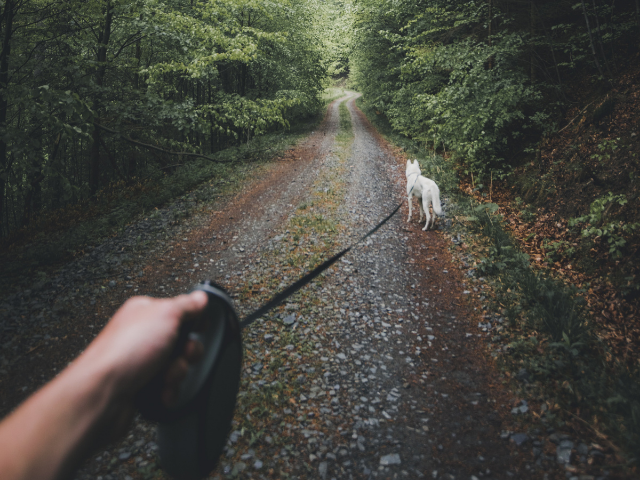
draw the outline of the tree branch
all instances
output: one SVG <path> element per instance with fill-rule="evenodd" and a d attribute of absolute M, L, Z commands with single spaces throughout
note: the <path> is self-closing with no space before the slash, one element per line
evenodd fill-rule
<path fill-rule="evenodd" d="M 185 152 L 175 152 L 164 149 L 159 147 L 134 140 L 127 136 L 122 133 L 99 124 L 95 122 L 93 122 L 95 126 L 107 132 L 118 136 L 129 143 L 171 155 L 177 155 L 191 157 L 202 158 L 210 161 L 216 163 L 231 163 L 228 161 L 224 161 L 215 159 L 205 155 L 195 153 Z"/>
<path fill-rule="evenodd" d="M 557 132 L 555 133 L 559 133 L 566 129 L 568 127 L 594 102 L 591 102 L 586 106 L 564 127 Z"/>

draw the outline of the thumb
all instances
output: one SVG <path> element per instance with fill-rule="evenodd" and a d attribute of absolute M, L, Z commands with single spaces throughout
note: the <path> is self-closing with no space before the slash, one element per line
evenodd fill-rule
<path fill-rule="evenodd" d="M 198 315 L 204 310 L 208 302 L 208 297 L 206 293 L 200 290 L 197 290 L 189 294 L 181 295 L 172 299 L 173 306 L 178 312 L 180 317 L 181 323 Z"/>

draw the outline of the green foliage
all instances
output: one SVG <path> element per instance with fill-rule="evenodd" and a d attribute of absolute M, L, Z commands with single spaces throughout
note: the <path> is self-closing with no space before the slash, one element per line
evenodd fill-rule
<path fill-rule="evenodd" d="M 590 210 L 588 214 L 580 217 L 574 218 L 569 221 L 569 226 L 572 227 L 586 222 L 589 225 L 581 231 L 582 238 L 589 238 L 593 240 L 600 239 L 606 240 L 609 248 L 608 252 L 612 258 L 621 258 L 624 252 L 624 248 L 627 243 L 626 237 L 634 231 L 640 229 L 640 223 L 626 223 L 622 221 L 608 220 L 610 210 L 616 205 L 623 206 L 628 202 L 627 198 L 622 194 L 614 195 L 609 191 L 608 194 L 596 199 L 590 206 Z"/>
<path fill-rule="evenodd" d="M 326 74 L 326 54 L 318 40 L 322 33 L 322 11 L 315 0 L 290 0 L 282 3 L 269 0 L 199 0 L 189 1 L 126 0 L 51 1 L 31 0 L 27 2 L 7 1 L 0 23 L 2 35 L 0 85 L 7 104 L 0 103 L 0 237 L 30 223 L 37 213 L 94 198 L 103 187 L 118 180 L 132 185 L 161 168 L 183 163 L 177 156 L 148 149 L 142 143 L 170 151 L 210 154 L 253 140 L 257 136 L 290 128 L 291 122 L 314 115 L 322 105 L 320 98 Z M 95 126 L 95 122 L 140 143 L 129 142 Z M 13 28 L 6 31 L 9 20 Z"/>
<path fill-rule="evenodd" d="M 631 461 L 637 461 L 640 446 L 640 369 L 621 361 L 609 361 L 610 354 L 595 335 L 594 324 L 588 320 L 585 302 L 577 289 L 530 268 L 528 258 L 519 252 L 509 235 L 503 230 L 501 218 L 493 204 L 472 205 L 460 200 L 460 214 L 466 214 L 473 228 L 484 235 L 489 242 L 487 257 L 480 262 L 479 271 L 491 281 L 510 328 L 500 333 L 510 339 L 508 354 L 501 359 L 514 371 L 525 368 L 532 378 L 527 390 L 530 395 L 542 394 L 565 409 L 580 410 L 583 418 L 598 417 L 605 432 L 622 447 Z M 622 199 L 607 196 L 609 202 Z M 547 420 L 553 420 L 554 416 L 547 414 Z"/>
<path fill-rule="evenodd" d="M 544 239 L 542 243 L 542 247 L 545 252 L 546 261 L 550 263 L 556 262 L 562 258 L 571 258 L 576 252 L 575 246 L 570 242 L 563 240 L 554 240 Z"/>
<path fill-rule="evenodd" d="M 340 0 L 326 0 L 318 5 L 321 11 L 323 19 L 321 23 L 320 29 L 328 75 L 332 78 L 343 78 L 349 75 L 350 69 L 350 65 L 349 58 L 351 54 L 352 29 L 353 17 L 353 7 L 349 2 Z"/>
<path fill-rule="evenodd" d="M 605 138 L 598 146 L 599 153 L 596 153 L 591 156 L 592 159 L 598 160 L 600 164 L 604 166 L 611 158 L 613 154 L 618 147 L 617 143 L 620 139 L 618 136 L 618 138 L 609 140 Z"/>
<path fill-rule="evenodd" d="M 374 108 L 387 116 L 392 127 L 404 135 L 435 148 L 442 147 L 454 152 L 464 160 L 467 170 L 482 174 L 491 171 L 498 176 L 509 172 L 509 165 L 505 163 L 504 156 L 512 139 L 521 138 L 525 131 L 533 129 L 541 131 L 549 117 L 543 112 L 528 113 L 542 100 L 540 89 L 526 82 L 526 71 L 518 66 L 518 60 L 526 47 L 522 35 L 514 33 L 502 33 L 493 37 L 490 45 L 473 35 L 454 35 L 454 40 L 444 43 L 440 39 L 446 30 L 464 31 L 484 17 L 484 3 L 450 3 L 431 1 L 427 9 L 409 4 L 411 2 L 360 2 L 356 16 L 357 34 L 355 38 L 357 49 L 353 59 L 354 82 Z"/>
<path fill-rule="evenodd" d="M 499 178 L 510 173 L 520 153 L 530 151 L 542 134 L 555 131 L 554 116 L 562 111 L 572 93 L 565 85 L 565 78 L 592 74 L 609 76 L 614 61 L 626 61 L 624 50 L 636 51 L 638 27 L 632 5 L 589 5 L 586 14 L 598 31 L 588 31 L 580 4 L 562 3 L 553 4 L 542 2 L 528 8 L 517 2 L 506 2 L 425 0 L 420 2 L 405 0 L 360 0 L 353 3 L 354 30 L 351 62 L 352 82 L 378 114 L 385 115 L 395 130 L 431 148 L 449 151 L 460 159 L 466 174 L 472 172 L 481 178 L 490 174 Z M 590 35 L 596 37 L 598 52 L 592 53 Z"/>
<path fill-rule="evenodd" d="M 385 116 L 376 114 L 376 110 L 368 103 L 364 102 L 363 97 L 359 97 L 356 102 L 376 129 L 384 135 L 394 143 L 401 146 L 412 158 L 416 158 L 419 161 L 422 174 L 436 182 L 442 192 L 451 193 L 458 190 L 458 178 L 452 161 L 440 155 L 434 155 L 430 152 L 421 144 L 415 140 L 408 138 L 394 130 Z"/>
<path fill-rule="evenodd" d="M 497 214 L 498 208 L 497 204 L 488 203 L 478 205 L 469 210 L 473 214 L 467 217 L 489 242 L 487 255 L 479 260 L 478 271 L 484 275 L 500 277 L 503 287 L 501 301 L 506 307 L 510 322 L 515 325 L 517 319 L 523 314 L 530 325 L 540 332 L 544 332 L 554 342 L 563 342 L 568 338 L 569 344 L 576 348 L 591 335 L 588 324 L 585 322 L 582 301 L 575 290 L 565 286 L 560 282 L 531 270 L 529 256 L 518 249 L 512 237 L 505 231 L 502 216 Z"/>

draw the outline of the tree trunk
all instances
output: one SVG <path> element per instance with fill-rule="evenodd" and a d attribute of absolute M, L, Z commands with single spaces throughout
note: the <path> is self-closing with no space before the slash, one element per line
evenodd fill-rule
<path fill-rule="evenodd" d="M 141 60 L 141 38 L 137 39 L 136 44 L 135 57 L 137 61 L 137 65 L 136 66 L 138 70 L 136 70 L 134 77 L 136 91 L 140 89 L 140 77 L 139 72 Z M 140 16 L 140 20 L 144 19 L 143 18 L 142 13 Z"/>
<path fill-rule="evenodd" d="M 488 0 L 488 40 L 488 44 L 491 48 L 492 45 L 493 25 L 493 0 Z M 489 59 L 488 65 L 489 69 L 493 68 L 494 59 L 492 55 Z"/>
<path fill-rule="evenodd" d="M 584 0 L 581 0 L 581 3 L 584 16 L 587 29 L 588 35 L 590 41 L 590 45 L 593 57 L 598 70 L 601 76 L 604 77 L 604 74 L 598 60 L 596 51 L 594 46 L 593 37 L 590 27 L 585 5 Z"/>
<path fill-rule="evenodd" d="M 41 208 L 41 187 L 40 182 L 45 178 L 43 174 L 39 172 L 36 172 L 30 175 L 29 185 L 27 193 L 26 192 L 23 208 L 23 213 L 21 221 L 23 226 L 26 226 L 30 224 L 33 217 Z"/>
<path fill-rule="evenodd" d="M 599 19 L 596 8 L 595 0 L 592 0 L 592 4 L 594 9 L 594 13 L 596 21 L 596 31 L 599 45 L 600 49 L 607 72 L 610 77 L 614 77 L 613 76 L 609 67 L 603 45 L 601 31 L 599 21 Z"/>
<path fill-rule="evenodd" d="M 95 119 L 96 123 L 100 123 L 100 118 L 99 114 L 101 103 L 101 87 L 103 86 L 106 69 L 108 43 L 110 38 L 113 16 L 113 5 L 108 0 L 105 10 L 105 15 L 103 28 L 98 37 L 97 62 L 97 66 L 94 78 L 98 90 L 96 95 L 95 108 L 97 115 Z M 101 131 L 98 127 L 94 126 L 92 137 L 91 160 L 90 189 L 92 197 L 98 191 L 100 180 L 100 153 Z"/>
<path fill-rule="evenodd" d="M 6 0 L 4 12 L 4 33 L 3 37 L 2 50 L 0 54 L 0 130 L 5 130 L 7 126 L 8 103 L 8 99 L 4 93 L 8 87 L 9 73 L 9 61 L 12 31 L 12 26 L 14 15 L 14 9 L 15 5 L 13 0 Z M 8 148 L 7 143 L 3 140 L 3 136 L 0 136 L 0 237 L 4 235 L 5 196 L 6 174 L 9 164 L 7 154 Z"/>
<path fill-rule="evenodd" d="M 530 36 L 530 82 L 533 84 L 535 80 L 535 65 L 533 48 L 533 41 L 535 30 L 535 7 L 534 0 L 530 0 L 530 26 L 529 30 Z"/>

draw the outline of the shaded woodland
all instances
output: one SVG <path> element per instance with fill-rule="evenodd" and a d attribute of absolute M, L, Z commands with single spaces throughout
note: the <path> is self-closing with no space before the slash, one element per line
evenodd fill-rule
<path fill-rule="evenodd" d="M 263 133 L 286 128 L 291 120 L 316 112 L 325 72 L 321 45 L 317 44 L 316 12 L 309 1 L 278 2 L 254 0 L 220 1 L 91 0 L 87 1 L 5 0 L 1 3 L 0 102 L 0 237 L 6 237 L 31 223 L 39 215 L 79 203 L 97 202 L 106 188 L 122 188 L 172 171 L 172 167 L 250 140 Z"/>

